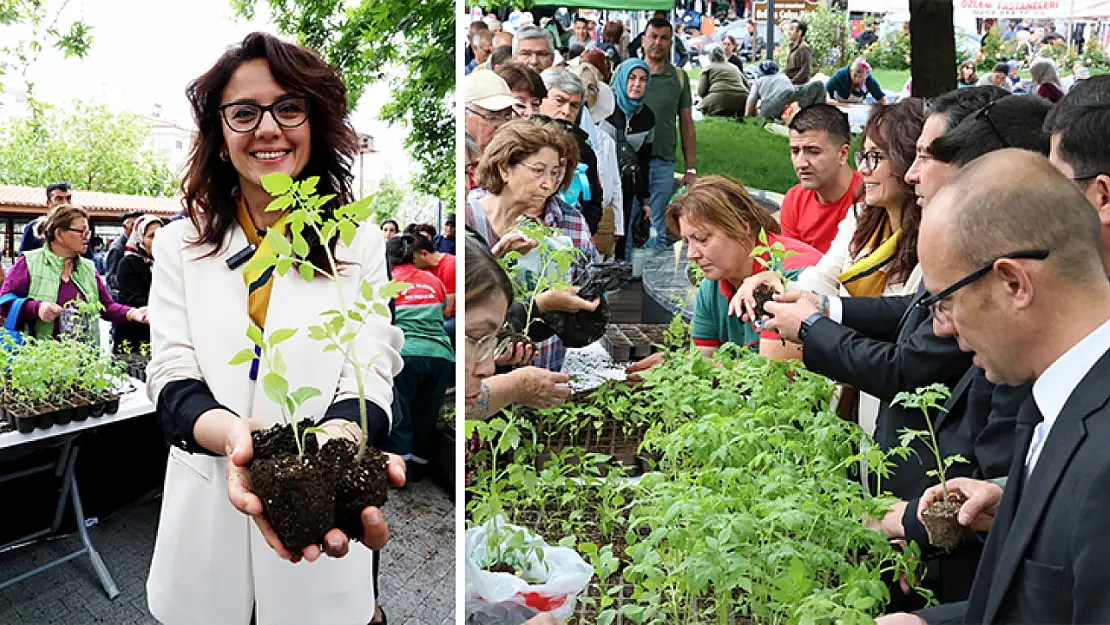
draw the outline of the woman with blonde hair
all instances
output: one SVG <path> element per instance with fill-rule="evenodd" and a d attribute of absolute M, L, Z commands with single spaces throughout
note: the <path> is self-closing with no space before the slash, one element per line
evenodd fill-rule
<path fill-rule="evenodd" d="M 746 323 L 728 313 L 729 305 L 739 286 L 749 277 L 762 271 L 764 266 L 751 255 L 754 248 L 762 244 L 759 239 L 761 232 L 765 233 L 768 246 L 781 243 L 787 251 L 796 252 L 783 261 L 788 277 L 817 262 L 821 256 L 820 252 L 804 243 L 781 235 L 779 224 L 769 213 L 753 200 L 741 183 L 725 176 L 708 176 L 700 178 L 668 206 L 666 218 L 669 229 L 680 233 L 687 248 L 687 255 L 704 273 L 696 298 L 691 329 L 692 342 L 708 357 L 726 342 L 752 350 L 772 359 L 800 358 L 800 350 L 784 344 L 775 333 L 760 331 L 751 323 Z M 630 375 L 660 363 L 663 356 L 656 354 L 629 367 L 627 371 Z M 760 258 L 768 263 L 771 259 L 765 253 Z"/>
<path fill-rule="evenodd" d="M 31 325 L 33 335 L 38 338 L 48 338 L 60 335 L 78 336 L 96 345 L 100 343 L 99 318 L 118 324 L 147 322 L 146 307 L 134 308 L 117 303 L 111 297 L 92 260 L 84 257 L 91 231 L 87 211 L 67 203 L 53 207 L 39 223 L 38 232 L 44 243 L 43 247 L 23 254 L 17 259 L 0 288 L 0 299 L 10 293 L 26 300 L 20 311 L 20 321 Z M 73 304 L 97 302 L 102 308 L 100 315 L 82 314 Z M 0 311 L 6 317 L 11 304 L 7 302 Z"/>

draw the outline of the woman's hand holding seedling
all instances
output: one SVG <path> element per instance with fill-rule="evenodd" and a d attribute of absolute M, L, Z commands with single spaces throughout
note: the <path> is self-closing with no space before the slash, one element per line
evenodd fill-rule
<path fill-rule="evenodd" d="M 949 496 L 954 494 L 963 500 L 957 519 L 958 523 L 975 531 L 989 531 L 993 523 L 995 513 L 1003 495 L 1003 489 L 992 482 L 959 477 L 947 481 L 943 486 L 939 484 L 930 488 L 921 496 L 917 512 L 918 518 L 921 519 L 923 510 L 930 504 L 936 501 L 943 501 L 946 490 Z"/>
<path fill-rule="evenodd" d="M 772 290 L 776 293 L 784 293 L 784 288 L 782 282 L 774 272 L 769 270 L 750 276 L 741 283 L 730 303 L 728 313 L 739 317 L 746 322 L 756 322 L 756 304 L 754 294 L 759 287 L 763 286 Z"/>
<path fill-rule="evenodd" d="M 571 391 L 570 386 L 564 386 L 570 381 L 568 375 L 534 367 L 523 367 L 506 375 L 516 378 L 517 382 L 514 386 L 518 391 L 518 397 L 516 403 L 539 409 L 548 408 L 565 403 L 569 398 Z"/>
<path fill-rule="evenodd" d="M 56 303 L 44 301 L 40 303 L 38 310 L 38 315 L 41 320 L 48 323 L 53 322 L 60 316 L 63 311 L 62 307 Z"/>
<path fill-rule="evenodd" d="M 584 311 L 595 312 L 601 301 L 600 296 L 592 301 L 586 300 L 578 296 L 579 287 L 573 287 L 549 290 L 536 296 L 535 303 L 540 312 L 560 311 L 570 313 L 575 313 Z"/>
<path fill-rule="evenodd" d="M 389 535 L 389 529 L 379 508 L 367 507 L 362 513 L 363 535 L 361 539 L 364 545 L 371 550 L 378 550 L 384 548 L 388 541 Z M 346 556 L 349 550 L 350 540 L 343 532 L 337 529 L 332 529 L 325 536 L 326 555 L 337 558 Z M 388 466 L 387 470 L 391 483 L 396 487 L 403 487 L 406 482 L 406 466 L 402 458 L 394 454 L 386 453 L 388 460 Z"/>
<path fill-rule="evenodd" d="M 496 358 L 495 363 L 498 366 L 516 367 L 525 365 L 531 362 L 535 357 L 534 345 L 519 343 L 509 343 L 504 353 Z"/>
<path fill-rule="evenodd" d="M 518 230 L 512 230 L 500 238 L 492 247 L 491 251 L 495 257 L 500 258 L 511 252 L 519 252 L 521 255 L 526 254 L 538 246 L 538 242 Z"/>
<path fill-rule="evenodd" d="M 134 308 L 129 311 L 126 316 L 129 321 L 136 323 L 140 323 L 144 324 L 148 323 L 148 310 L 146 306 L 138 308 Z"/>

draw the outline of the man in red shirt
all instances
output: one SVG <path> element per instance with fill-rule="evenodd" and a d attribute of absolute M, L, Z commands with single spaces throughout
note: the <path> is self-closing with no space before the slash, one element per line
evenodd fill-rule
<path fill-rule="evenodd" d="M 414 236 L 414 265 L 419 269 L 428 271 L 437 277 L 444 285 L 446 292 L 446 303 L 443 314 L 445 319 L 455 317 L 456 269 L 456 258 L 452 255 L 439 252 L 428 238 L 423 236 Z"/>
<path fill-rule="evenodd" d="M 790 142 L 791 160 L 800 183 L 789 190 L 784 198 L 780 218 L 783 236 L 806 243 L 823 253 L 827 252 L 836 235 L 839 225 L 862 190 L 863 182 L 862 176 L 848 165 L 851 148 L 851 133 L 847 115 L 834 106 L 826 104 L 817 104 L 805 108 L 798 112 L 790 123 Z"/>

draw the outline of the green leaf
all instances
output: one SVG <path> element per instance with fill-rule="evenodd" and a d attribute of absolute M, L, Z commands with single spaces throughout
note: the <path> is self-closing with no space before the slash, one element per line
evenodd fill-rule
<path fill-rule="evenodd" d="M 597 621 L 598 625 L 611 625 L 614 621 L 617 614 L 616 610 L 609 609 L 599 613 Z"/>
<path fill-rule="evenodd" d="M 364 300 L 374 300 L 374 288 L 372 284 L 367 280 L 362 282 L 361 289 L 361 295 Z"/>
<path fill-rule="evenodd" d="M 356 234 L 357 229 L 354 223 L 348 222 L 341 222 L 339 225 L 340 235 L 341 239 L 346 246 L 350 247 Z"/>
<path fill-rule="evenodd" d="M 275 272 L 280 276 L 284 276 L 292 268 L 293 260 L 290 256 L 285 258 L 279 259 L 275 265 Z"/>
<path fill-rule="evenodd" d="M 300 387 L 293 392 L 291 396 L 295 404 L 299 406 L 304 404 L 308 400 L 322 395 L 322 392 L 318 389 L 314 387 Z"/>
<path fill-rule="evenodd" d="M 299 186 L 299 192 L 301 196 L 307 196 L 314 195 L 320 178 L 319 176 L 312 176 L 302 181 Z"/>
<path fill-rule="evenodd" d="M 315 273 L 311 265 L 306 263 L 301 263 L 298 267 L 299 275 L 306 281 L 310 282 L 315 278 Z"/>
<path fill-rule="evenodd" d="M 248 263 L 243 267 L 242 271 L 246 273 L 256 273 L 260 274 L 276 264 L 277 258 L 272 254 L 268 254 L 256 252 Z"/>
<path fill-rule="evenodd" d="M 293 237 L 292 248 L 297 257 L 304 258 L 308 256 L 310 252 L 310 248 L 305 238 L 304 238 L 299 229 L 293 231 Z"/>
<path fill-rule="evenodd" d="M 278 256 L 290 256 L 292 253 L 292 245 L 285 236 L 283 236 L 276 230 L 272 229 L 268 229 L 266 233 L 265 240 Z"/>
<path fill-rule="evenodd" d="M 276 403 L 283 403 L 288 395 L 288 382 L 282 377 L 276 373 L 270 372 L 265 375 L 263 379 L 265 393 L 268 398 Z"/>
<path fill-rule="evenodd" d="M 268 212 L 277 211 L 284 211 L 294 204 L 294 200 L 291 196 L 285 195 L 281 195 L 269 203 L 265 210 Z"/>
<path fill-rule="evenodd" d="M 274 196 L 278 196 L 283 195 L 289 191 L 293 184 L 293 180 L 289 175 L 282 173 L 273 173 L 265 175 L 261 179 L 263 188 L 269 193 Z"/>
<path fill-rule="evenodd" d="M 279 329 L 270 334 L 268 341 L 269 346 L 273 347 L 293 337 L 297 333 L 297 329 Z"/>
<path fill-rule="evenodd" d="M 383 299 L 393 299 L 412 286 L 411 283 L 395 281 L 390 281 L 379 290 L 378 293 L 379 297 Z"/>
<path fill-rule="evenodd" d="M 271 368 L 273 372 L 280 376 L 284 376 L 287 372 L 287 366 L 280 352 L 274 349 Z"/>
<path fill-rule="evenodd" d="M 229 363 L 230 366 L 236 366 L 254 360 L 256 355 L 253 349 L 245 349 L 240 351 L 233 357 Z"/>
<path fill-rule="evenodd" d="M 254 344 L 260 348 L 264 348 L 263 335 L 261 328 L 252 324 L 248 326 L 247 332 L 247 336 Z"/>

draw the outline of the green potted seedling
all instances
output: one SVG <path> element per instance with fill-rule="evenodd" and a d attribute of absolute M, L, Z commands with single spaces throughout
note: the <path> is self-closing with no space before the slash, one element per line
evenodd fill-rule
<path fill-rule="evenodd" d="M 926 387 L 919 388 L 913 393 L 903 392 L 896 395 L 892 403 L 903 407 L 920 409 L 928 430 L 903 429 L 900 433 L 900 445 L 907 448 L 913 440 L 921 440 L 933 455 L 937 468 L 926 472 L 928 476 L 938 478 L 942 489 L 942 500 L 929 503 L 920 515 L 927 532 L 931 544 L 948 552 L 960 544 L 966 531 L 965 527 L 959 524 L 957 519 L 962 500 L 958 494 L 949 492 L 946 486 L 948 469 L 955 463 L 969 463 L 961 454 L 954 454 L 942 458 L 930 413 L 937 414 L 944 410 L 943 402 L 951 396 L 945 385 L 937 383 Z"/>
<path fill-rule="evenodd" d="M 788 279 L 786 275 L 785 264 L 786 259 L 797 254 L 797 252 L 786 249 L 784 244 L 778 241 L 769 245 L 766 230 L 761 229 L 758 238 L 759 244 L 752 249 L 750 256 L 766 270 L 776 276 L 779 282 L 779 289 L 775 289 L 765 284 L 760 284 L 753 293 L 756 304 L 755 310 L 757 323 L 761 323 L 763 318 L 770 315 L 763 309 L 766 303 L 773 300 L 775 294 L 784 290 Z"/>
<path fill-rule="evenodd" d="M 355 340 L 369 320 L 389 317 L 388 302 L 410 286 L 406 283 L 390 282 L 378 288 L 364 280 L 353 302 L 340 284 L 341 265 L 329 245 L 335 239 L 350 247 L 360 224 L 371 216 L 370 197 L 328 212 L 324 208 L 335 195 L 317 195 L 318 176 L 297 182 L 286 174 L 269 174 L 262 178 L 263 187 L 274 197 L 266 211 L 288 211 L 285 221 L 289 232 L 288 238 L 269 228 L 265 237 L 273 254 L 255 254 L 243 271 L 262 271 L 272 268 L 280 277 L 295 269 L 305 281 L 321 276 L 330 280 L 338 292 L 339 308 L 322 312 L 319 323 L 306 328 L 310 339 L 321 342 L 321 352 L 337 351 L 355 374 L 362 435 L 357 444 L 347 439 L 331 439 L 320 449 L 314 434 L 322 432 L 301 409 L 311 399 L 324 393 L 315 387 L 293 388 L 279 346 L 300 330 L 275 327 L 264 332 L 252 324 L 245 334 L 254 347 L 240 350 L 229 364 L 244 365 L 258 357 L 265 369 L 261 380 L 266 397 L 280 406 L 284 423 L 253 433 L 254 454 L 250 467 L 253 489 L 263 502 L 263 513 L 284 545 L 295 553 L 310 545 L 323 544 L 324 534 L 334 526 L 356 540 L 364 534 L 360 515 L 366 507 L 381 507 L 386 502 L 388 485 L 387 456 L 367 445 L 366 377 L 378 354 L 359 354 Z M 304 233 L 313 232 L 326 250 L 326 266 L 317 266 L 308 259 L 310 248 Z"/>

